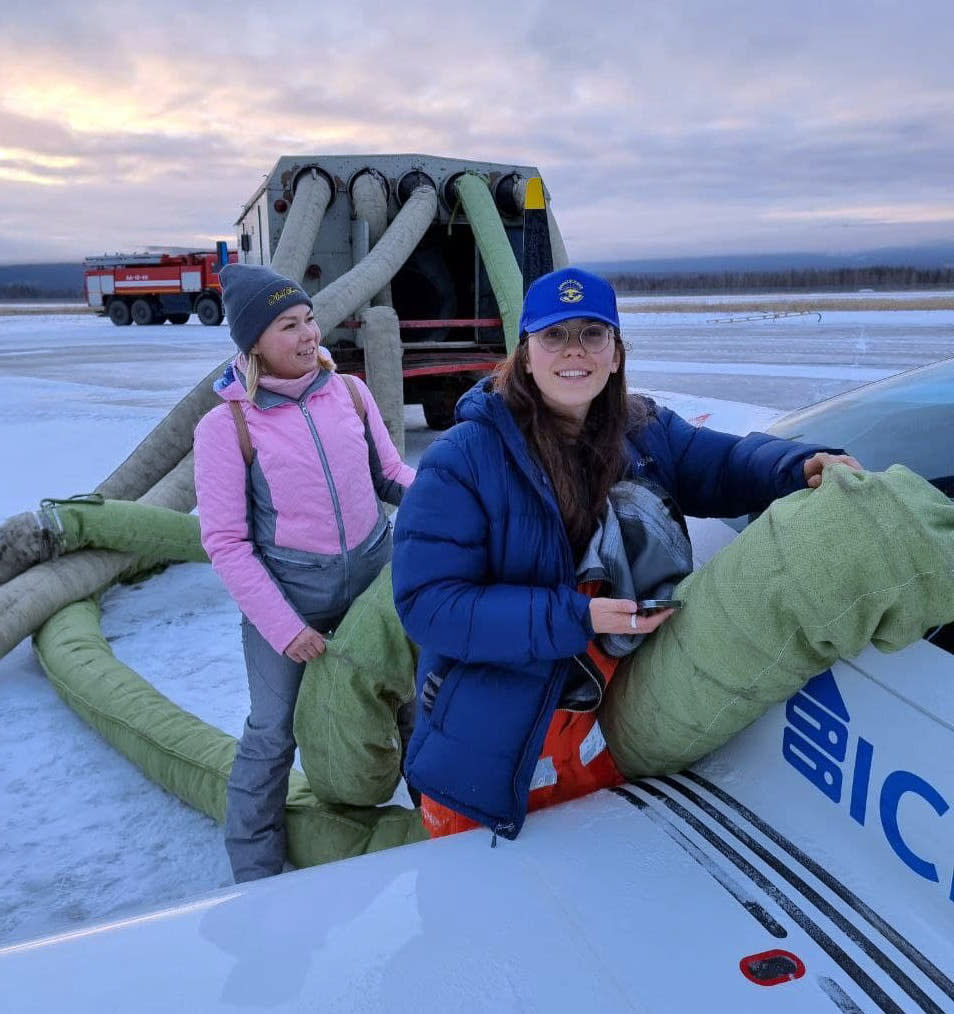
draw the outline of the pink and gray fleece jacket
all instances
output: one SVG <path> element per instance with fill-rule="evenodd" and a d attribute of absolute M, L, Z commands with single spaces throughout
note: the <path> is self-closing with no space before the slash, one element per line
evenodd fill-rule
<path fill-rule="evenodd" d="M 322 369 L 298 400 L 259 387 L 253 404 L 248 402 L 242 376 L 230 364 L 214 387 L 224 401 L 238 401 L 248 423 L 254 454 L 253 467 L 246 469 L 231 409 L 225 404 L 214 407 L 197 424 L 194 443 L 196 488 L 202 543 L 216 571 L 241 610 L 276 651 L 282 653 L 306 625 L 264 563 L 261 554 L 284 551 L 303 563 L 346 554 L 366 540 L 381 518 L 377 497 L 396 503 L 414 478 L 414 470 L 402 462 L 370 392 L 361 379 L 355 378 L 364 405 L 369 440 L 342 378 Z"/>

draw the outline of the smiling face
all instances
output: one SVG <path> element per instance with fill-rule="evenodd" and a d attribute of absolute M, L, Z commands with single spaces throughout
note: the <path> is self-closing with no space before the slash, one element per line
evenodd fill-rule
<path fill-rule="evenodd" d="M 282 379 L 297 379 L 316 369 L 318 362 L 318 349 L 321 335 L 311 305 L 300 304 L 290 308 L 274 319 L 261 335 L 250 351 L 262 357 L 265 371 L 272 376 Z"/>
<path fill-rule="evenodd" d="M 526 349 L 527 363 L 526 370 L 533 378 L 544 402 L 551 411 L 580 425 L 585 421 L 591 403 L 602 391 L 611 375 L 620 368 L 620 356 L 617 342 L 612 336 L 604 349 L 595 353 L 584 350 L 577 336 L 580 329 L 593 322 L 585 318 L 573 318 L 560 323 L 570 332 L 570 340 L 559 351 L 550 352 L 543 348 L 536 334 L 528 335 Z"/>

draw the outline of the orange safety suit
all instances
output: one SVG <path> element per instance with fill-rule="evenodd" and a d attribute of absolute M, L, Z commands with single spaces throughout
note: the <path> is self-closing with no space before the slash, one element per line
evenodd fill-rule
<path fill-rule="evenodd" d="M 529 793 L 528 810 L 533 811 L 571 800 L 603 788 L 622 784 L 625 780 L 616 767 L 598 725 L 596 710 L 573 711 L 557 708 L 548 729 Z M 441 837 L 476 828 L 479 824 L 423 794 L 421 800 L 422 821 L 431 838 Z M 588 666 L 591 671 L 598 670 L 607 686 L 621 660 L 606 654 L 591 640 L 586 651 Z M 580 585 L 580 590 L 593 595 L 599 582 Z"/>

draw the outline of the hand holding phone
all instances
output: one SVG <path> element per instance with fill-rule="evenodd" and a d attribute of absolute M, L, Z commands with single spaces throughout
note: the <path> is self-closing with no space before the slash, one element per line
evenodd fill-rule
<path fill-rule="evenodd" d="M 670 618 L 671 614 L 667 610 L 680 606 L 682 602 L 671 600 L 645 600 L 641 602 L 629 599 L 619 599 L 598 597 L 591 598 L 589 611 L 592 626 L 595 634 L 630 634 L 634 632 L 647 635 Z M 642 611 L 641 607 L 647 607 L 646 611 Z"/>
<path fill-rule="evenodd" d="M 683 605 L 683 601 L 676 599 L 646 599 L 642 600 L 637 600 L 637 606 L 636 615 L 643 616 L 651 616 L 662 611 L 670 609 L 680 609 Z"/>

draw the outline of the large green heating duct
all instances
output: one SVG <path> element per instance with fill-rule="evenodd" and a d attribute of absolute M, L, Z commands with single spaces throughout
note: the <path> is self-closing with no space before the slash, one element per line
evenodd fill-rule
<path fill-rule="evenodd" d="M 383 182 L 375 172 L 369 170 L 359 174 L 350 184 L 353 211 L 356 219 L 366 221 L 368 228 L 368 249 L 373 248 L 387 228 L 387 193 Z M 392 306 L 390 282 L 372 298 L 372 305 Z"/>
<path fill-rule="evenodd" d="M 405 452 L 405 437 L 402 362 L 402 352 L 398 316 L 391 306 L 380 305 L 370 307 L 360 313 L 360 319 L 362 324 L 366 380 L 395 446 L 403 459 Z"/>
<path fill-rule="evenodd" d="M 74 523 L 53 522 L 51 528 L 64 528 L 57 536 L 62 555 L 30 567 L 0 586 L 0 658 L 29 635 L 60 608 L 100 592 L 120 578 L 149 568 L 164 560 L 195 559 L 193 555 L 179 556 L 169 545 L 161 545 L 165 530 L 151 530 L 143 512 L 136 513 L 137 507 L 144 506 L 172 515 L 173 525 L 191 526 L 197 535 L 196 519 L 184 514 L 180 516 L 173 512 L 189 512 L 195 503 L 191 452 L 136 503 L 117 501 L 109 508 L 80 504 L 61 504 L 53 510 L 63 515 L 68 511 L 75 517 L 77 540 L 71 543 L 65 536 Z M 152 534 L 160 541 L 153 544 L 158 553 L 144 560 L 139 547 L 148 542 Z M 134 511 L 120 521 L 114 520 L 124 508 Z M 119 532 L 119 539 L 107 538 L 105 532 Z M 183 550 L 189 554 L 194 553 L 197 543 Z M 86 520 L 81 522 L 78 516 L 88 511 Z"/>
<path fill-rule="evenodd" d="M 324 216 L 333 196 L 328 180 L 313 167 L 310 173 L 299 176 L 295 187 L 294 198 L 273 256 L 271 266 L 277 272 L 299 282 L 303 280 Z"/>
<path fill-rule="evenodd" d="M 327 333 L 383 289 L 408 259 L 433 221 L 437 208 L 437 194 L 432 186 L 422 186 L 415 189 L 381 237 L 366 256 L 348 272 L 333 281 L 316 295 L 314 300 L 315 312 L 323 333 Z"/>
<path fill-rule="evenodd" d="M 93 601 L 85 600 L 66 607 L 41 627 L 35 638 L 36 655 L 59 695 L 85 720 L 153 780 L 190 805 L 218 821 L 224 820 L 226 784 L 237 741 L 182 709 L 114 657 L 99 628 L 99 609 Z M 397 806 L 361 807 L 323 805 L 312 794 L 302 773 L 293 770 L 286 802 L 290 860 L 297 866 L 313 865 L 426 839 L 418 811 Z"/>
<path fill-rule="evenodd" d="M 523 301 L 522 275 L 492 196 L 485 181 L 474 173 L 465 173 L 456 182 L 456 189 L 468 218 L 494 293 L 503 322 L 507 352 L 513 353 L 519 338 L 519 322 Z"/>
<path fill-rule="evenodd" d="M 178 707 L 113 655 L 99 627 L 100 612 L 95 602 L 87 598 L 59 609 L 36 633 L 34 650 L 59 695 L 86 721 L 154 781 L 199 810 L 221 822 L 225 809 L 225 789 L 236 740 Z M 205 561 L 196 517 L 147 503 L 95 500 L 45 503 L 49 526 L 56 531 L 64 565 L 89 555 L 107 564 L 100 574 L 103 588 L 111 582 L 108 565 L 121 566 L 121 575 L 130 575 L 165 561 Z M 419 812 L 398 806 L 344 805 L 337 799 L 327 804 L 315 798 L 303 774 L 293 771 L 286 804 L 290 859 L 298 866 L 313 865 L 425 839 Z M 411 695 L 413 666 L 403 665 L 399 674 L 404 682 L 379 681 L 368 692 L 382 697 L 372 713 L 378 738 L 388 742 L 396 735 L 395 706 Z M 341 715 L 354 727 L 356 707 L 363 714 L 361 700 L 337 702 L 332 692 L 326 722 L 331 733 L 336 727 L 333 715 Z M 391 589 L 388 569 L 366 594 L 380 600 Z M 357 754 L 336 758 L 336 779 L 345 777 L 349 763 L 358 764 Z M 2 588 L 16 591 L 38 566 Z M 316 773 L 323 771 L 323 753 L 311 762 Z M 353 731 L 345 730 L 334 742 L 347 741 Z M 357 683 L 340 683 L 347 696 Z M 396 779 L 398 770 L 389 761 L 389 777 Z M 364 784 L 362 771 L 355 771 L 356 784 Z M 318 785 L 337 783 L 321 777 Z"/>
<path fill-rule="evenodd" d="M 853 658 L 870 643 L 882 651 L 897 651 L 954 617 L 954 505 L 943 493 L 903 466 L 893 465 L 884 472 L 855 472 L 840 464 L 826 469 L 823 484 L 776 500 L 757 520 L 699 570 L 686 577 L 673 593 L 685 605 L 619 666 L 600 707 L 600 725 L 619 769 L 629 779 L 681 770 L 706 755 L 841 658 Z"/>

